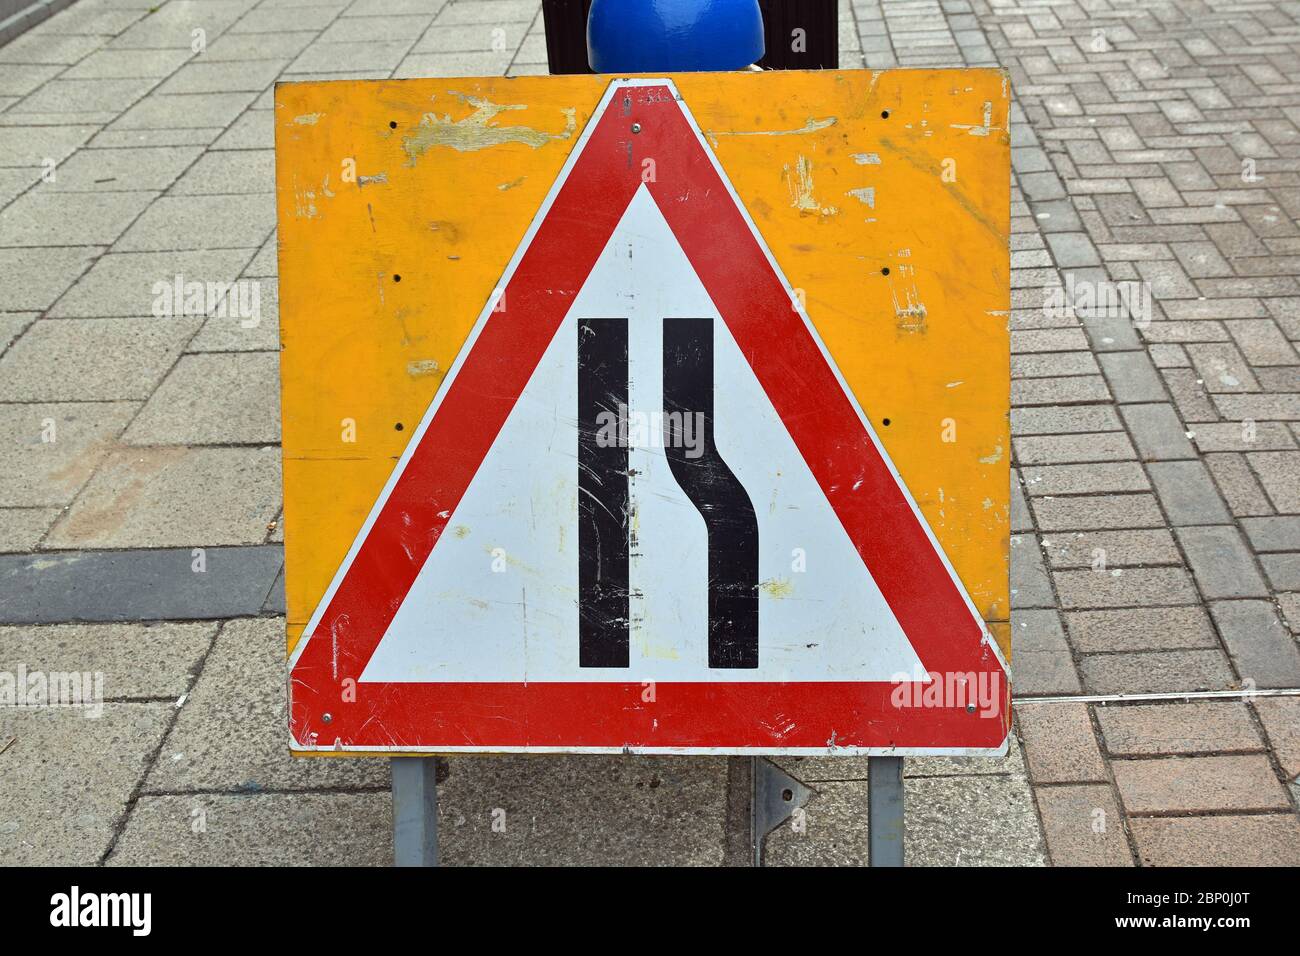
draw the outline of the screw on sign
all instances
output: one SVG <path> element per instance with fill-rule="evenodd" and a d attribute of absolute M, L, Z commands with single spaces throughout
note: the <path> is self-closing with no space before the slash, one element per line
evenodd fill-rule
<path fill-rule="evenodd" d="M 1005 397 L 953 392 L 950 381 L 997 382 L 1005 365 L 951 374 L 955 364 L 1005 347 L 1005 279 L 971 286 L 947 250 L 918 252 L 903 269 L 863 262 L 848 268 L 819 253 L 811 267 L 783 244 L 781 254 L 806 270 L 810 307 L 787 279 L 753 217 L 778 218 L 757 171 L 734 157 L 791 149 L 779 138 L 702 133 L 676 78 L 609 82 L 573 142 L 525 127 L 495 126 L 494 138 L 530 145 L 471 157 L 506 185 L 524 165 L 563 155 L 502 273 L 483 266 L 481 312 L 461 337 L 434 392 L 423 400 L 358 395 L 387 424 L 407 417 L 395 462 L 372 453 L 383 487 L 333 490 L 361 505 L 349 530 L 296 525 L 328 544 L 295 552 L 295 512 L 319 507 L 330 466 L 317 446 L 297 464 L 298 433 L 295 375 L 338 359 L 309 361 L 286 308 L 286 470 L 290 620 L 305 609 L 291 663 L 291 730 L 294 749 L 371 752 L 528 751 L 683 753 L 1000 753 L 1007 742 L 1009 693 L 1003 656 L 984 620 L 1006 614 L 996 558 L 971 597 L 930 523 L 933 519 L 965 567 L 977 567 L 953 521 L 985 522 L 972 540 L 997 541 L 1006 531 L 1004 460 L 981 468 L 968 490 L 949 464 L 920 465 L 920 438 L 896 413 L 935 401 L 971 403 L 968 427 L 1005 440 Z M 919 227 L 892 204 L 854 209 L 852 223 L 832 203 L 809 201 L 815 183 L 806 161 L 787 176 L 790 237 L 813 225 L 908 258 Z M 412 367 L 408 343 L 438 282 L 463 283 L 464 248 L 401 269 L 406 342 L 373 348 Z M 876 362 L 893 376 L 890 435 L 918 475 L 940 474 L 957 501 L 924 483 L 926 511 L 909 490 L 858 399 L 880 385 L 862 373 Z M 848 352 L 854 387 L 818 330 L 848 342 L 835 321 L 874 295 L 905 303 L 910 314 L 865 326 L 872 349 Z M 999 233 L 967 196 L 942 196 L 945 229 L 996 251 Z M 842 156 L 844 178 L 879 173 L 855 158 L 846 121 L 772 133 L 827 137 L 821 155 Z M 714 76 L 717 87 L 770 95 L 778 83 L 830 92 L 826 77 Z M 295 252 L 317 226 L 284 217 L 286 302 L 300 295 Z M 386 188 L 419 197 L 420 130 L 382 149 L 405 148 L 411 172 L 390 174 Z M 958 348 L 969 334 L 969 355 L 925 354 L 934 367 L 889 362 L 893 350 Z M 332 415 L 349 383 L 317 376 L 315 402 Z M 421 119 L 433 143 L 462 142 L 450 116 Z M 388 229 L 397 209 L 372 190 L 362 208 Z M 944 343 L 909 341 L 917 328 L 952 330 Z M 473 180 L 459 148 L 436 159 Z M 601 79 L 551 78 L 577 96 Z M 338 554 L 331 568 L 294 575 L 327 552 Z M 975 96 L 993 96 L 1003 77 L 990 71 Z M 989 150 L 946 133 L 945 150 Z M 995 184 L 1006 146 L 999 143 L 986 165 Z M 477 195 L 490 216 L 501 187 Z M 290 134 L 315 149 L 312 128 Z M 923 283 L 931 314 L 915 309 Z M 346 196 L 332 216 L 353 215 Z"/>

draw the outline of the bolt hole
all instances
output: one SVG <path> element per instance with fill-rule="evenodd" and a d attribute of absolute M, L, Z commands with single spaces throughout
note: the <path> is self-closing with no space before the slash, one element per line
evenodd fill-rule
<path fill-rule="evenodd" d="M 401 280 L 401 274 L 394 274 L 392 278 L 395 283 L 400 282 Z"/>
<path fill-rule="evenodd" d="M 889 110 L 883 110 L 881 113 L 881 119 L 888 119 L 890 115 Z"/>
<path fill-rule="evenodd" d="M 880 273 L 884 276 L 890 275 L 890 267 L 883 267 Z"/>
<path fill-rule="evenodd" d="M 782 791 L 782 797 L 785 802 L 791 802 L 793 799 L 794 794 L 793 794 L 792 790 L 787 788 Z"/>
<path fill-rule="evenodd" d="M 889 418 L 884 418 L 881 423 L 885 426 L 889 426 L 891 423 L 891 419 Z"/>
<path fill-rule="evenodd" d="M 395 430 L 400 432 L 404 430 L 404 425 L 400 422 L 394 424 Z"/>
<path fill-rule="evenodd" d="M 396 121 L 390 121 L 389 125 L 390 129 L 396 129 L 398 125 Z"/>

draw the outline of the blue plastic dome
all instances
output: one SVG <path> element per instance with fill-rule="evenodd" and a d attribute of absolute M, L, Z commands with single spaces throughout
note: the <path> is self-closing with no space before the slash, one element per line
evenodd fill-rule
<path fill-rule="evenodd" d="M 724 71 L 741 69 L 761 59 L 765 49 L 762 17 L 757 0 L 593 0 L 588 20 L 587 37 L 590 65 L 597 73 Z"/>

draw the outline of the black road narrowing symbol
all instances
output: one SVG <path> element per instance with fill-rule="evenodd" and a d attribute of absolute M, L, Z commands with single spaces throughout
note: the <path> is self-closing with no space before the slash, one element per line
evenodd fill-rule
<path fill-rule="evenodd" d="M 704 520 L 708 538 L 708 667 L 713 668 L 756 668 L 758 664 L 758 525 L 750 497 L 719 453 L 714 436 L 714 356 L 713 319 L 664 319 L 663 328 L 664 447 L 672 475 Z M 578 323 L 578 409 L 579 601 L 579 662 L 581 667 L 629 667 L 629 575 L 630 504 L 627 443 L 599 442 L 601 415 L 628 413 L 628 331 L 624 319 L 587 319 Z M 699 421 L 701 434 L 688 437 L 682 430 Z"/>

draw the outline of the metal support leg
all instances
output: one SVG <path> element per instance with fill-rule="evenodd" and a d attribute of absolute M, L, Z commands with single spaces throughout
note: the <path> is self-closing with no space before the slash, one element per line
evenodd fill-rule
<path fill-rule="evenodd" d="M 437 834 L 436 760 L 432 758 L 401 757 L 391 759 L 393 803 L 394 847 L 394 865 L 400 867 L 431 867 L 439 865 Z"/>
<path fill-rule="evenodd" d="M 873 867 L 902 867 L 904 862 L 904 814 L 903 757 L 880 756 L 868 758 L 869 865 Z"/>

